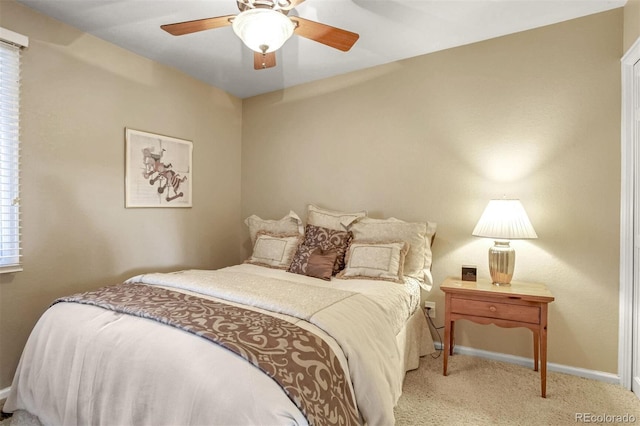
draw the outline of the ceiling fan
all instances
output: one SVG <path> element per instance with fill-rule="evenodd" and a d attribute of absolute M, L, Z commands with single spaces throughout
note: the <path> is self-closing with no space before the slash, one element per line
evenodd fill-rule
<path fill-rule="evenodd" d="M 235 33 L 248 47 L 254 51 L 254 69 L 264 69 L 274 67 L 276 63 L 275 52 L 294 34 L 345 52 L 349 50 L 359 38 L 358 34 L 331 26 L 298 17 L 291 17 L 287 16 L 290 11 L 305 0 L 236 0 L 240 13 L 236 15 L 228 15 L 182 22 L 162 25 L 162 29 L 175 36 L 183 35 L 211 29 L 232 26 Z"/>

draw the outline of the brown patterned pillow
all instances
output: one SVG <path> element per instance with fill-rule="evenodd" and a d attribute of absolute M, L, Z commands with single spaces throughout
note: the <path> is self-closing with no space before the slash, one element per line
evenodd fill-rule
<path fill-rule="evenodd" d="M 348 231 L 339 231 L 307 224 L 305 228 L 305 234 L 303 243 L 299 246 L 288 271 L 297 274 L 307 275 L 307 268 L 309 257 L 318 247 L 324 251 L 335 249 L 337 253 L 336 261 L 333 267 L 333 274 L 336 274 L 344 268 L 344 257 L 351 241 L 353 235 Z"/>
<path fill-rule="evenodd" d="M 337 256 L 337 249 L 323 250 L 320 248 L 316 248 L 311 254 L 307 262 L 306 275 L 329 281 L 333 273 L 333 269 Z"/>

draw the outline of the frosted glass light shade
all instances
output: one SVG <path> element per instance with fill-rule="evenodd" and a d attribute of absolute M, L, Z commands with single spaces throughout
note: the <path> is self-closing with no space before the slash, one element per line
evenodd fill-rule
<path fill-rule="evenodd" d="M 249 9 L 238 14 L 233 20 L 232 27 L 235 33 L 243 42 L 250 49 L 260 53 L 269 53 L 277 50 L 292 36 L 295 27 L 292 21 L 282 13 L 269 9 Z"/>
<path fill-rule="evenodd" d="M 496 199 L 489 202 L 472 233 L 474 236 L 491 238 L 498 240 L 525 239 L 536 239 L 537 235 L 520 201 L 516 199 Z"/>

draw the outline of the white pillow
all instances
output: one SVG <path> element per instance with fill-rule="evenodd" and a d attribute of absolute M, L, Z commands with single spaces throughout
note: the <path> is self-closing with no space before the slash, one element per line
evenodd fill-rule
<path fill-rule="evenodd" d="M 311 204 L 308 206 L 307 217 L 307 224 L 330 229 L 342 231 L 349 229 L 349 226 L 358 220 L 366 216 L 367 212 L 366 211 L 352 212 L 345 212 L 323 209 Z"/>
<path fill-rule="evenodd" d="M 433 285 L 430 270 L 432 262 L 431 241 L 436 229 L 436 224 L 432 222 L 421 223 L 410 223 L 395 218 L 383 219 L 374 219 L 366 217 L 353 224 L 350 229 L 354 237 L 354 242 L 363 241 L 396 241 L 401 240 L 406 242 L 409 246 L 404 265 L 404 275 L 418 279 L 429 286 Z"/>
<path fill-rule="evenodd" d="M 252 245 L 255 245 L 257 233 L 263 231 L 273 234 L 293 234 L 297 233 L 301 235 L 304 233 L 304 229 L 303 222 L 295 212 L 291 211 L 281 219 L 275 220 L 269 220 L 263 219 L 254 214 L 246 219 L 244 223 L 248 226 Z"/>
<path fill-rule="evenodd" d="M 251 257 L 244 262 L 279 269 L 288 269 L 291 263 L 298 246 L 302 240 L 302 236 L 298 234 L 282 235 L 272 234 L 262 231 L 258 232 Z"/>
<path fill-rule="evenodd" d="M 346 256 L 346 263 L 345 268 L 336 276 L 339 278 L 357 278 L 386 280 L 401 283 L 403 283 L 403 268 L 408 247 L 407 242 L 402 241 L 398 242 L 383 242 L 377 243 L 359 242 L 355 242 L 351 244 Z"/>

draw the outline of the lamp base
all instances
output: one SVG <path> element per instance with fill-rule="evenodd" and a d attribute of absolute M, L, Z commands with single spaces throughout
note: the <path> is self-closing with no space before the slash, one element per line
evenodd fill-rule
<path fill-rule="evenodd" d="M 493 284 L 499 286 L 509 286 L 513 275 L 515 261 L 515 250 L 510 246 L 509 241 L 494 241 L 494 246 L 489 249 L 489 269 Z"/>

